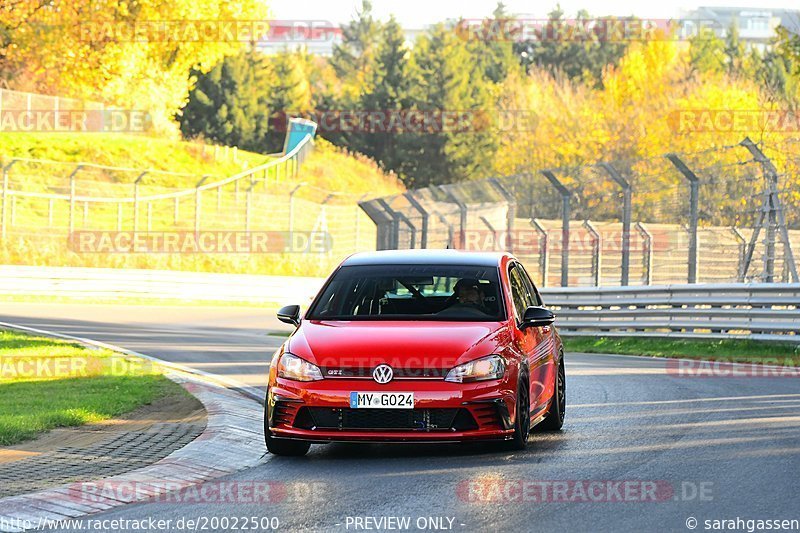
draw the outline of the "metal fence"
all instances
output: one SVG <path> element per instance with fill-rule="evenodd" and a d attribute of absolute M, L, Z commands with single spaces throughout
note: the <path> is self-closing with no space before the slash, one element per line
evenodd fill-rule
<path fill-rule="evenodd" d="M 267 163 L 223 179 L 207 176 L 195 176 L 161 171 L 101 166 L 88 163 L 67 163 L 19 158 L 2 161 L 2 185 L 0 189 L 0 240 L 20 237 L 37 241 L 55 239 L 66 246 L 66 236 L 76 231 L 200 231 L 205 230 L 326 232 L 332 236 L 329 256 L 337 258 L 361 249 L 370 249 L 376 229 L 355 202 L 363 196 L 320 189 L 301 181 L 300 169 L 313 150 L 313 139 L 308 135 L 294 150 Z M 166 182 L 188 182 L 194 187 L 164 186 Z"/>
<path fill-rule="evenodd" d="M 601 336 L 634 336 L 704 338 L 749 338 L 800 343 L 800 284 L 695 284 L 640 287 L 570 288 L 546 288 L 541 291 L 545 302 L 557 315 L 556 325 L 563 335 Z M 277 307 L 290 304 L 301 304 L 305 309 L 325 280 L 315 277 L 291 277 L 183 272 L 157 270 L 18 266 L 0 266 L 0 295 L 29 295 L 86 299 L 130 298 L 229 301 L 238 301 Z"/>
<path fill-rule="evenodd" d="M 794 251 L 800 248 L 800 140 L 789 140 L 778 145 L 758 145 L 747 139 L 738 144 L 692 153 L 674 153 L 656 158 L 605 162 L 572 168 L 542 169 L 509 176 L 417 189 L 403 194 L 361 202 L 361 206 L 377 226 L 377 249 L 444 248 L 512 251 L 525 262 L 541 286 L 596 286 L 710 282 L 799 281 Z"/>
<path fill-rule="evenodd" d="M 605 336 L 697 337 L 704 338 L 750 338 L 758 340 L 774 340 L 800 343 L 800 284 L 764 283 L 760 284 L 695 284 L 642 287 L 568 288 L 550 288 L 542 291 L 545 303 L 557 313 L 557 325 L 562 335 Z"/>

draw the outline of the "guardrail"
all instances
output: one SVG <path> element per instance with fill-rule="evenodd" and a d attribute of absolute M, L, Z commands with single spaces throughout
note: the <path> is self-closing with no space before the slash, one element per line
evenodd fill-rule
<path fill-rule="evenodd" d="M 749 338 L 761 340 L 778 340 L 800 343 L 800 284 L 771 283 L 767 284 L 710 284 L 591 288 L 546 288 L 541 290 L 545 303 L 556 312 L 558 329 L 563 335 L 722 338 Z M 147 270 L 59 267 L 0 266 L 0 294 L 75 297 L 91 299 L 124 298 L 230 301 L 275 305 L 295 304 L 308 305 L 325 280 L 313 277 L 291 277 Z"/>
<path fill-rule="evenodd" d="M 79 298 L 88 300 L 97 299 L 129 298 L 232 302 L 236 301 L 270 305 L 307 304 L 321 287 L 324 280 L 320 278 L 227 274 L 160 270 L 64 267 L 0 266 L 0 295 L 22 295 Z"/>
<path fill-rule="evenodd" d="M 602 336 L 700 337 L 705 338 L 750 338 L 760 340 L 780 340 L 800 343 L 800 283 L 762 283 L 758 284 L 696 284 L 637 287 L 581 288 L 549 288 L 541 291 L 546 304 L 553 309 L 558 318 L 556 323 L 562 335 Z"/>

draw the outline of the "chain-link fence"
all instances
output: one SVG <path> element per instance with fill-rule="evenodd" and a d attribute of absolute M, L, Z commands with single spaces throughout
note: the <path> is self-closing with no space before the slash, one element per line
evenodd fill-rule
<path fill-rule="evenodd" d="M 377 226 L 377 249 L 446 248 L 487 251 L 508 250 L 522 259 L 542 286 L 640 285 L 695 282 L 798 281 L 794 250 L 800 250 L 800 141 L 788 140 L 780 144 L 758 145 L 747 139 L 738 144 L 692 153 L 675 153 L 647 159 L 611 161 L 571 168 L 537 170 L 518 175 L 430 187 L 388 197 L 363 201 L 360 205 Z"/>
<path fill-rule="evenodd" d="M 3 161 L 0 194 L 0 238 L 4 243 L 31 242 L 40 249 L 66 247 L 68 236 L 80 232 L 169 232 L 198 233 L 210 231 L 308 233 L 329 235 L 324 252 L 312 253 L 327 264 L 357 250 L 370 249 L 375 241 L 375 227 L 356 202 L 365 196 L 328 191 L 302 182 L 301 167 L 313 149 L 313 140 L 308 136 L 294 150 L 265 164 L 226 178 L 181 174 L 159 171 L 15 158 Z M 193 187 L 166 187 L 165 182 L 191 182 Z"/>

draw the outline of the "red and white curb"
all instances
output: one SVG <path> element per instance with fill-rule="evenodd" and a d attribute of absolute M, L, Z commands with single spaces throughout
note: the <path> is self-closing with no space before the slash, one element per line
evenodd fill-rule
<path fill-rule="evenodd" d="M 153 361 L 165 368 L 165 376 L 179 384 L 203 404 L 207 414 L 206 430 L 195 440 L 152 465 L 123 474 L 84 484 L 72 483 L 32 493 L 0 499 L 0 531 L 14 533 L 24 530 L 11 525 L 24 523 L 33 524 L 81 517 L 131 503 L 146 501 L 172 491 L 179 490 L 222 477 L 266 461 L 263 433 L 263 406 L 256 399 L 263 394 L 257 389 L 245 386 L 224 378 L 141 354 L 105 343 L 7 323 L 0 322 L 0 327 L 18 330 L 75 341 L 92 347 L 103 348 Z M 135 486 L 135 491 L 81 492 L 97 486 Z"/>

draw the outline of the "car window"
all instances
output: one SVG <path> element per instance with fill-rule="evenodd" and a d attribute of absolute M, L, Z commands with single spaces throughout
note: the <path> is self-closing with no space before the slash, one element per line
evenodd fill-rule
<path fill-rule="evenodd" d="M 539 294 L 532 280 L 525 269 L 521 264 L 516 264 L 520 269 L 524 279 L 528 293 L 530 296 L 532 302 L 534 302 L 529 305 L 543 306 L 543 303 Z"/>
<path fill-rule="evenodd" d="M 512 299 L 518 322 L 520 321 L 524 314 L 526 308 L 530 305 L 528 291 L 522 274 L 517 265 L 513 265 L 509 271 L 510 289 L 511 289 Z"/>
<path fill-rule="evenodd" d="M 449 320 L 494 321 L 505 319 L 505 312 L 503 308 L 497 267 L 446 265 L 365 265 L 361 266 L 345 266 L 338 270 L 312 306 L 308 317 L 313 320 Z"/>

